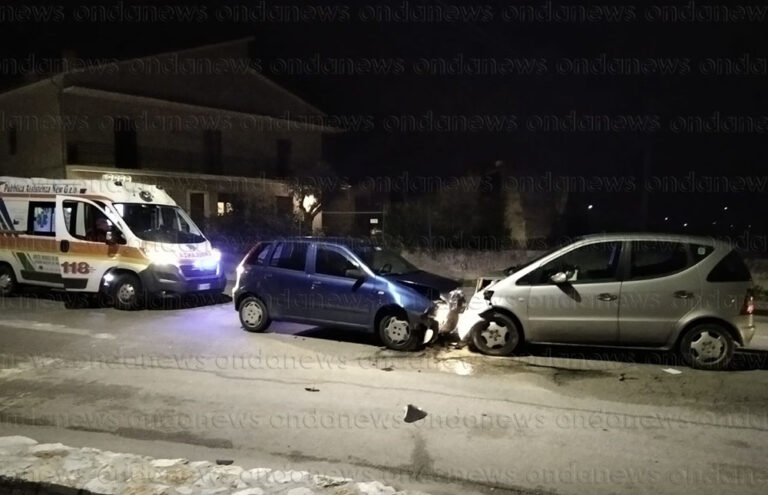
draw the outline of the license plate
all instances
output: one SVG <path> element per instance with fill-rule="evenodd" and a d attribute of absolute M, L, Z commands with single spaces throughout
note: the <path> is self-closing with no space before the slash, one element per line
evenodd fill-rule
<path fill-rule="evenodd" d="M 205 284 L 199 284 L 198 286 L 198 290 L 210 290 L 211 286 L 210 282 Z"/>

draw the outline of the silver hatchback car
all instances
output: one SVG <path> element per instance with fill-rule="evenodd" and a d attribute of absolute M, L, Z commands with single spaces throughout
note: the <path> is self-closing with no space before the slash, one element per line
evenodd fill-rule
<path fill-rule="evenodd" d="M 583 237 L 568 245 L 548 253 L 515 270 L 512 274 L 477 291 L 460 317 L 457 330 L 462 340 L 468 340 L 478 351 L 491 355 L 513 354 L 523 342 L 599 346 L 622 346 L 647 349 L 678 350 L 688 366 L 705 369 L 723 369 L 730 364 L 736 346 L 746 346 L 754 336 L 752 286 L 750 272 L 739 255 L 726 243 L 709 238 L 658 234 L 610 234 Z"/>

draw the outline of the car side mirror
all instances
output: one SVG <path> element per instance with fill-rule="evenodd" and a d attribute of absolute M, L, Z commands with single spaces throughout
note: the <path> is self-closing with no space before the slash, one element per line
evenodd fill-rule
<path fill-rule="evenodd" d="M 550 281 L 555 284 L 559 285 L 564 284 L 568 281 L 568 276 L 563 272 L 557 272 L 550 277 Z"/>
<path fill-rule="evenodd" d="M 350 278 L 359 279 L 357 280 L 363 279 L 367 276 L 366 275 L 364 271 L 358 268 L 354 268 L 356 269 L 348 269 L 343 273 L 345 273 L 345 277 Z"/>

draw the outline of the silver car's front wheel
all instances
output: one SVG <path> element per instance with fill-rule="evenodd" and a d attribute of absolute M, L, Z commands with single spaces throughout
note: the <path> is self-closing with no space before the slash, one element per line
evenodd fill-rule
<path fill-rule="evenodd" d="M 735 347 L 733 338 L 728 330 L 721 325 L 714 323 L 707 323 L 695 326 L 686 332 L 681 341 L 680 350 L 683 359 L 690 367 L 702 369 L 723 369 L 728 367 L 732 359 Z"/>
<path fill-rule="evenodd" d="M 522 333 L 518 326 L 513 319 L 502 313 L 495 313 L 488 316 L 485 321 L 479 324 L 471 330 L 472 338 L 472 344 L 476 349 L 484 354 L 500 356 L 512 354 L 520 345 Z"/>

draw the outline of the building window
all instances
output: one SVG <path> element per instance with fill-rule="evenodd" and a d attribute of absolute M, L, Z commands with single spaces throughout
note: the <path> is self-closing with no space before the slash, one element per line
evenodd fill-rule
<path fill-rule="evenodd" d="M 208 193 L 195 191 L 187 191 L 188 199 L 188 211 L 194 222 L 198 224 L 202 224 L 209 213 L 207 206 L 208 200 Z"/>
<path fill-rule="evenodd" d="M 79 147 L 77 143 L 67 143 L 67 164 L 79 164 Z"/>
<path fill-rule="evenodd" d="M 232 214 L 234 211 L 234 209 L 231 202 L 217 201 L 217 216 L 224 216 Z"/>
<path fill-rule="evenodd" d="M 289 196 L 276 196 L 276 214 L 284 216 L 293 214 L 293 199 Z"/>
<path fill-rule="evenodd" d="M 17 140 L 17 129 L 14 127 L 10 127 L 8 130 L 8 147 L 10 155 L 16 155 L 18 150 L 17 149 L 18 145 Z"/>
<path fill-rule="evenodd" d="M 138 168 L 138 155 L 137 136 L 135 124 L 131 118 L 116 118 L 114 121 L 114 140 L 115 144 L 114 153 L 114 160 L 116 168 Z"/>
<path fill-rule="evenodd" d="M 235 206 L 236 198 L 234 194 L 228 193 L 219 193 L 217 201 L 217 216 L 224 216 L 229 215 L 235 212 Z"/>
<path fill-rule="evenodd" d="M 204 137 L 205 172 L 209 174 L 222 174 L 222 134 L 220 130 L 204 130 Z"/>
<path fill-rule="evenodd" d="M 276 173 L 277 177 L 287 177 L 289 172 L 290 166 L 292 147 L 292 143 L 290 139 L 278 139 L 277 142 L 276 167 Z"/>

